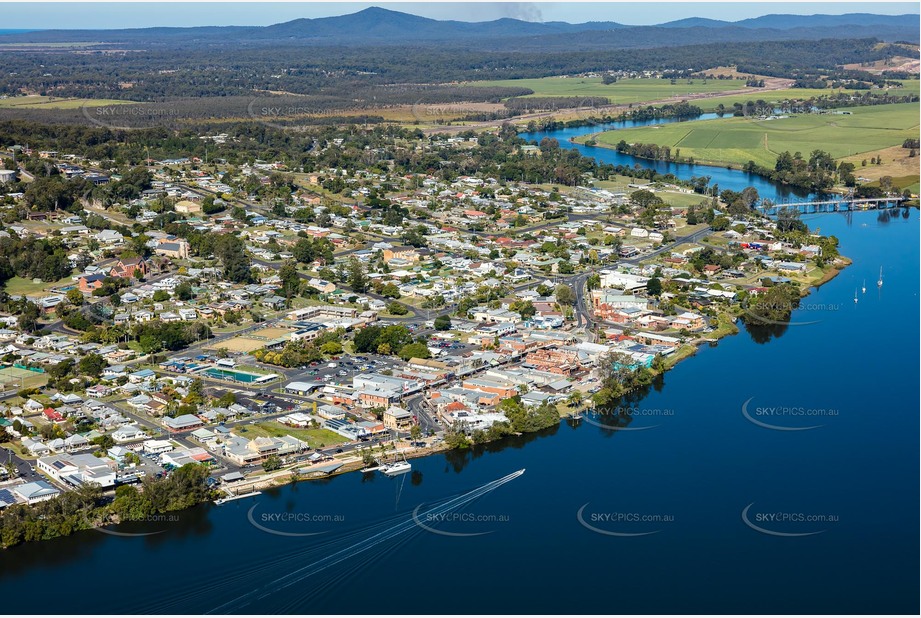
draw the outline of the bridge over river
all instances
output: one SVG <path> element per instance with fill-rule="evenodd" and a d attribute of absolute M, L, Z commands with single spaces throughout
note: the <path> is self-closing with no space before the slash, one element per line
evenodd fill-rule
<path fill-rule="evenodd" d="M 833 212 L 846 212 L 858 210 L 872 210 L 896 207 L 907 198 L 897 197 L 863 198 L 855 199 L 851 196 L 841 196 L 834 198 L 803 202 L 777 203 L 765 200 L 755 206 L 758 211 L 767 215 L 776 215 L 783 208 L 794 208 L 802 214 Z"/>

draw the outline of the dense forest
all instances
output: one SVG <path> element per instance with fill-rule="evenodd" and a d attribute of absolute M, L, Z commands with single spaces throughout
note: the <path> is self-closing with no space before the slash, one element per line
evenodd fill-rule
<path fill-rule="evenodd" d="M 800 41 L 764 41 L 717 43 L 643 49 L 602 49 L 589 53 L 561 50 L 495 51 L 462 48 L 389 46 L 373 47 L 327 47 L 273 46 L 235 49 L 231 57 L 224 48 L 153 48 L 143 53 L 76 54 L 60 51 L 6 53 L 4 59 L 5 69 L 0 77 L 0 94 L 38 93 L 63 97 L 82 97 L 157 102 L 186 98 L 211 99 L 211 113 L 219 113 L 221 98 L 262 96 L 279 91 L 311 97 L 308 105 L 322 110 L 347 109 L 358 101 L 378 105 L 456 100 L 497 100 L 517 93 L 488 92 L 444 84 L 473 80 L 526 78 L 605 71 L 675 70 L 697 72 L 716 66 L 737 65 L 748 74 L 798 76 L 833 70 L 840 64 L 876 61 L 904 53 L 904 49 L 869 39 L 828 39 Z M 861 79 L 872 79 L 863 72 L 858 72 Z"/>

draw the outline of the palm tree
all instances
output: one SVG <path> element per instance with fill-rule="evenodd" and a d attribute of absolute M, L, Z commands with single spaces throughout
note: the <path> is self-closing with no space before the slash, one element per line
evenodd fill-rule
<path fill-rule="evenodd" d="M 583 400 L 583 394 L 581 391 L 574 389 L 569 395 L 567 399 L 568 405 L 572 408 L 577 409 L 581 408 Z"/>

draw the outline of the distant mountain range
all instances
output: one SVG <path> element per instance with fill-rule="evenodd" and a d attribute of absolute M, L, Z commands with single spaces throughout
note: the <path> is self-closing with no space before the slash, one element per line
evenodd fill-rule
<path fill-rule="evenodd" d="M 305 18 L 263 27 L 232 26 L 228 27 L 146 28 L 111 30 L 49 30 L 0 34 L 0 42 L 46 43 L 67 41 L 151 45 L 255 45 L 280 44 L 357 46 L 436 43 L 497 49 L 524 49 L 551 44 L 555 47 L 569 45 L 570 49 L 605 47 L 656 47 L 699 43 L 836 38 L 876 38 L 887 41 L 903 40 L 916 43 L 919 39 L 919 15 L 909 14 L 896 16 L 859 13 L 843 15 L 770 15 L 734 22 L 700 18 L 689 18 L 653 26 L 634 26 L 611 22 L 592 22 L 577 24 L 562 22 L 531 22 L 508 18 L 484 22 L 467 22 L 432 19 L 376 7 L 372 7 L 352 14 L 312 19 Z"/>

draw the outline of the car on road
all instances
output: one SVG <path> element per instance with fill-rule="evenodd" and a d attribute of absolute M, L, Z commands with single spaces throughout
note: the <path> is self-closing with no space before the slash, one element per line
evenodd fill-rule
<path fill-rule="evenodd" d="M 338 448 L 337 450 L 336 448 L 336 453 L 343 453 L 343 449 L 342 448 Z"/>

